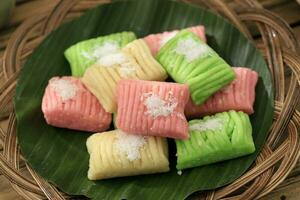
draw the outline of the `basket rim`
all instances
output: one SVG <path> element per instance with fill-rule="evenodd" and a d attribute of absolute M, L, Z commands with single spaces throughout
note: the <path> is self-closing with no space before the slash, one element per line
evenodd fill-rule
<path fill-rule="evenodd" d="M 287 99 L 283 90 L 275 98 L 276 118 L 286 114 L 289 116 L 288 121 L 284 120 L 278 126 L 274 132 L 282 134 L 285 129 L 293 129 L 292 134 L 296 136 L 289 141 L 295 140 L 293 149 L 297 152 L 292 152 L 291 156 L 286 158 L 284 163 L 289 167 L 284 168 L 285 173 L 274 176 L 272 168 L 264 163 L 260 165 L 259 172 L 263 175 L 252 178 L 266 183 L 263 188 L 259 188 L 258 197 L 262 196 L 274 189 L 288 174 L 296 163 L 299 157 L 299 148 L 298 129 L 300 129 L 300 113 L 295 107 L 300 95 L 295 94 L 300 83 L 300 57 L 299 44 L 290 29 L 282 30 L 277 31 L 281 37 L 287 36 L 290 38 L 286 47 L 279 45 L 281 50 L 282 61 L 289 65 L 294 76 L 292 79 L 292 86 L 288 89 L 291 94 Z M 16 84 L 17 77 L 21 64 L 21 58 L 20 54 L 24 55 L 23 50 L 25 45 L 22 39 L 28 32 L 24 31 L 29 27 L 33 27 L 44 23 L 44 29 L 42 35 L 47 35 L 61 23 L 71 9 L 79 4 L 80 0 L 72 1 L 61 1 L 50 14 L 43 14 L 25 22 L 17 29 L 9 43 L 6 49 L 22 49 L 23 51 L 18 51 L 6 50 L 4 56 L 4 64 L 3 64 L 6 81 L 4 86 L 0 86 L 0 99 L 7 99 L 3 97 L 11 94 Z M 12 111 L 9 121 L 11 129 L 7 131 L 4 143 L 4 152 L 2 156 L 0 153 L 0 170 L 11 181 L 14 188 L 26 198 L 26 195 L 30 197 L 30 193 L 36 194 L 40 197 L 45 196 L 50 199 L 64 199 L 65 197 L 51 185 L 47 183 L 41 178 L 28 166 L 27 167 L 34 179 L 34 182 L 22 176 L 19 170 L 19 158 L 18 160 L 19 151 L 15 139 L 14 133 L 15 115 Z M 224 3 L 212 0 L 212 6 L 218 6 L 217 8 L 225 6 L 227 12 L 241 23 L 250 19 L 263 27 L 266 32 L 274 32 L 274 27 L 289 27 L 282 19 L 279 23 L 274 22 L 274 18 L 278 20 L 277 16 L 259 7 L 254 0 L 247 0 L 246 5 L 253 7 L 245 9 L 245 12 L 241 13 L 236 12 L 227 7 Z M 217 199 L 225 196 L 235 187 L 224 188 L 216 192 L 211 192 L 207 194 L 206 198 Z M 290 143 L 285 143 L 277 152 L 277 154 L 273 152 L 273 157 L 277 156 L 283 158 L 288 151 Z M 259 159 L 263 160 L 270 155 L 270 146 L 263 150 Z M 91 3 L 82 9 L 87 9 L 95 4 Z M 286 109 L 285 104 L 292 105 L 290 109 Z M 273 41 L 274 46 L 278 46 L 278 41 Z M 267 184 L 273 178 L 273 184 Z M 264 40 L 270 39 L 263 35 Z M 259 13 L 260 17 L 252 13 Z M 21 180 L 16 180 L 17 176 Z M 247 171 L 246 176 L 249 176 Z M 0 111 L 2 110 L 0 104 Z"/>

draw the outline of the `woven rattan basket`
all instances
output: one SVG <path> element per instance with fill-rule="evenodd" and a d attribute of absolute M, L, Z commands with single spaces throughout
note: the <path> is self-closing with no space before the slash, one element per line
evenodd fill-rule
<path fill-rule="evenodd" d="M 198 196 L 205 199 L 250 199 L 262 197 L 268 193 L 284 180 L 298 160 L 300 144 L 298 135 L 300 131 L 300 112 L 295 109 L 300 97 L 299 85 L 300 81 L 300 54 L 298 43 L 287 23 L 272 13 L 264 9 L 255 0 L 244 0 L 238 1 L 235 7 L 229 7 L 220 0 L 193 0 L 192 3 L 200 4 L 226 17 L 252 41 L 254 35 L 262 37 L 254 41 L 262 52 L 266 59 L 272 75 L 275 93 L 275 117 L 268 138 L 262 151 L 255 163 L 243 176 L 228 186 L 212 191 L 202 193 Z M 62 23 L 79 16 L 88 9 L 109 1 L 103 0 L 61 0 L 52 11 L 29 19 L 20 26 L 11 37 L 3 58 L 3 66 L 4 81 L 0 81 L 0 118 L 9 117 L 9 122 L 7 131 L 0 130 L 0 142 L 3 146 L 3 152 L 0 156 L 0 172 L 6 176 L 15 190 L 26 199 L 58 199 L 75 198 L 62 193 L 38 176 L 26 163 L 20 154 L 16 138 L 16 120 L 12 104 L 18 74 L 22 65 L 26 59 L 43 39 L 53 30 Z"/>

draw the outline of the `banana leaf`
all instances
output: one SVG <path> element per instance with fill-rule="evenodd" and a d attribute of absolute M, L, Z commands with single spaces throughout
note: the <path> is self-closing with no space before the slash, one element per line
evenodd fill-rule
<path fill-rule="evenodd" d="M 254 44 L 225 19 L 202 8 L 178 2 L 154 0 L 142 1 L 136 1 L 116 2 L 111 4 L 101 5 L 87 12 L 79 18 L 64 24 L 50 34 L 32 54 L 24 65 L 18 81 L 14 102 L 17 119 L 17 131 L 18 141 L 23 155 L 34 170 L 44 178 L 68 194 L 77 195 L 83 195 L 95 199 L 137 199 L 152 200 L 185 199 L 194 192 L 218 188 L 232 182 L 242 175 L 254 162 L 264 143 L 273 119 L 273 91 L 271 77 L 267 66 L 260 52 L 255 48 Z M 232 66 L 245 66 L 253 69 L 259 73 L 259 79 L 256 89 L 255 113 L 251 116 L 251 120 L 256 151 L 251 155 L 219 163 L 185 170 L 180 177 L 175 169 L 176 162 L 174 141 L 169 140 L 171 171 L 167 173 L 120 178 L 98 181 L 89 181 L 87 177 L 88 163 L 89 156 L 86 149 L 85 142 L 90 133 L 76 131 L 52 127 L 46 124 L 41 111 L 41 102 L 44 90 L 49 79 L 54 76 L 70 75 L 70 68 L 63 53 L 68 47 L 80 41 L 102 35 L 124 31 L 134 31 L 139 38 L 151 33 L 161 32 L 166 30 L 179 29 L 199 24 L 203 24 L 206 28 L 208 44 Z"/>

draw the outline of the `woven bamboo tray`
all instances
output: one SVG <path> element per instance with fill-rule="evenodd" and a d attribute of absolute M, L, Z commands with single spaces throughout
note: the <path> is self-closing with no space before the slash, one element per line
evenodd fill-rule
<path fill-rule="evenodd" d="M 261 39 L 254 41 L 264 55 L 272 74 L 275 93 L 275 115 L 273 124 L 269 132 L 268 138 L 262 151 L 256 161 L 244 175 L 229 185 L 216 190 L 198 194 L 199 198 L 208 199 L 257 199 L 267 194 L 285 179 L 299 158 L 300 146 L 299 138 L 300 126 L 300 112 L 296 110 L 296 105 L 299 101 L 300 95 L 300 54 L 299 45 L 288 24 L 276 15 L 262 8 L 262 6 L 254 0 L 245 0 L 237 1 L 238 5 L 234 8 L 229 7 L 220 0 L 190 0 L 190 2 L 205 6 L 228 19 L 253 42 L 252 35 L 260 35 Z M 61 0 L 51 12 L 44 13 L 26 21 L 14 32 L 9 41 L 3 59 L 3 71 L 5 80 L 0 81 L 0 118 L 9 116 L 8 128 L 6 132 L 0 129 L 0 141 L 3 145 L 3 152 L 0 156 L 0 172 L 6 176 L 15 190 L 26 199 L 61 199 L 76 198 L 64 194 L 41 178 L 27 165 L 19 151 L 16 136 L 16 120 L 12 104 L 16 84 L 20 68 L 26 59 L 45 37 L 62 23 L 79 16 L 87 10 L 100 4 L 110 2 L 106 0 Z"/>

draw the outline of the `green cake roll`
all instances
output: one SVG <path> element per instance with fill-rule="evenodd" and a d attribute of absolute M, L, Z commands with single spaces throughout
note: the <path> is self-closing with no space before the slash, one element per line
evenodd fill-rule
<path fill-rule="evenodd" d="M 242 112 L 230 111 L 221 113 L 211 116 L 207 116 L 202 119 L 191 120 L 189 123 L 189 130 L 190 138 L 187 140 L 176 140 L 177 156 L 177 164 L 176 168 L 180 170 L 188 168 L 196 167 L 231 159 L 250 154 L 255 151 L 255 147 L 252 136 L 252 127 L 248 115 Z"/>
<path fill-rule="evenodd" d="M 235 73 L 231 68 L 215 51 L 202 41 L 193 33 L 187 30 L 183 30 L 165 44 L 160 50 L 157 55 L 158 60 L 166 70 L 168 73 L 176 82 L 188 84 L 193 102 L 197 105 L 204 103 L 210 96 L 228 84 L 235 79 Z"/>
<path fill-rule="evenodd" d="M 70 64 L 73 77 L 74 76 L 79 77 L 83 76 L 86 69 L 95 63 L 104 56 L 118 51 L 124 46 L 137 38 L 133 32 L 122 32 L 118 33 L 108 35 L 83 41 L 82 41 L 68 48 L 64 53 L 66 58 Z"/>

